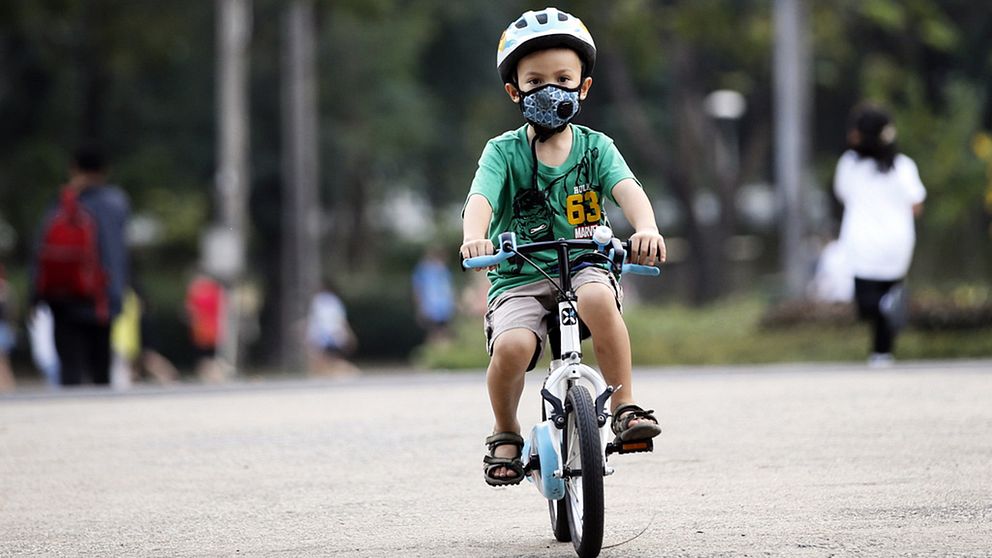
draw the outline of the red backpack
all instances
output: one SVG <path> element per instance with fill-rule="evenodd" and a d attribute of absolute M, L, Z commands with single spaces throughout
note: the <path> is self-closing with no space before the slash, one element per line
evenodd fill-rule
<path fill-rule="evenodd" d="M 77 191 L 68 187 L 63 189 L 59 206 L 43 233 L 39 254 L 39 261 L 36 282 L 36 292 L 39 298 L 50 301 L 72 301 L 87 300 L 94 303 L 97 316 L 103 322 L 109 321 L 109 306 L 107 294 L 107 275 L 101 263 L 96 221 L 86 208 L 79 203 Z"/>

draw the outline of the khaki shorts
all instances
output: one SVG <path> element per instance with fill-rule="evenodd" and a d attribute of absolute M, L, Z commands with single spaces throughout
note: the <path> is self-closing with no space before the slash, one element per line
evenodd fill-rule
<path fill-rule="evenodd" d="M 532 369 L 542 354 L 548 331 L 549 322 L 557 313 L 557 290 L 547 280 L 543 279 L 536 282 L 512 288 L 500 294 L 489 304 L 485 319 L 485 328 L 488 355 L 492 356 L 494 340 L 501 334 L 511 329 L 522 328 L 532 331 L 538 339 L 537 348 L 528 369 Z M 590 283 L 601 283 L 610 286 L 615 293 L 618 309 L 622 310 L 623 291 L 619 283 L 611 273 L 600 267 L 585 267 L 572 276 L 572 287 L 577 293 L 581 286 Z"/>

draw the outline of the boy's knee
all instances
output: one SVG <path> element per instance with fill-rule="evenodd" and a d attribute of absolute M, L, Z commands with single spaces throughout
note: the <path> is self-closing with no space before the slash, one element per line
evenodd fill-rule
<path fill-rule="evenodd" d="M 604 312 L 610 312 L 617 309 L 617 302 L 616 295 L 611 287 L 602 283 L 588 283 L 580 288 L 577 292 L 579 310 L 581 315 L 583 309 L 597 313 Z"/>
<path fill-rule="evenodd" d="M 537 338 L 533 332 L 524 328 L 517 328 L 503 332 L 494 339 L 492 359 L 500 363 L 514 363 L 522 360 L 525 364 L 529 362 L 537 348 Z"/>

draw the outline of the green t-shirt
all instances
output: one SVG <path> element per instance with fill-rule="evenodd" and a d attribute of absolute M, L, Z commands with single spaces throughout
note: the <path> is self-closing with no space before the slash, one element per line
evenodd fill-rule
<path fill-rule="evenodd" d="M 603 205 L 606 199 L 616 203 L 612 195 L 612 188 L 624 178 L 636 179 L 611 139 L 606 135 L 583 126 L 572 124 L 573 140 L 570 153 L 562 165 L 554 167 L 539 163 L 537 190 L 532 187 L 533 157 L 527 137 L 526 125 L 489 140 L 479 160 L 479 165 L 468 196 L 483 195 L 494 209 L 488 232 L 489 238 L 497 245 L 499 233 L 515 231 L 518 244 L 560 239 L 591 238 L 595 227 L 610 224 Z M 528 264 L 504 262 L 488 275 L 493 285 L 488 294 L 490 301 L 506 289 L 540 280 L 542 276 Z M 554 251 L 544 251 L 528 256 L 549 272 L 557 267 L 557 258 Z M 582 254 L 574 250 L 571 254 L 573 259 Z"/>

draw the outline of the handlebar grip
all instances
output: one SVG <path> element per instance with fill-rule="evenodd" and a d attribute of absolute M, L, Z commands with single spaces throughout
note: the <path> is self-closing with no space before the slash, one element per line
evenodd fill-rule
<path fill-rule="evenodd" d="M 661 272 L 660 268 L 656 267 L 637 264 L 631 264 L 623 264 L 622 273 L 626 274 L 629 273 L 637 275 L 654 276 L 659 276 Z"/>
<path fill-rule="evenodd" d="M 462 262 L 463 267 L 468 268 L 484 268 L 497 265 L 508 259 L 513 255 L 512 252 L 502 252 L 492 255 L 479 256 L 471 258 L 465 259 Z"/>
<path fill-rule="evenodd" d="M 499 264 L 513 256 L 517 246 L 516 237 L 514 232 L 507 231 L 499 235 L 497 249 L 498 251 L 492 255 L 481 256 L 465 259 L 462 262 L 463 269 L 492 267 Z"/>

